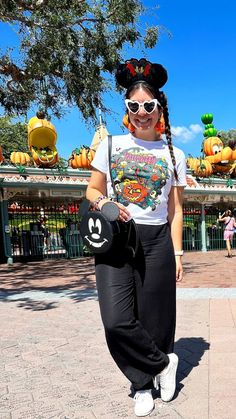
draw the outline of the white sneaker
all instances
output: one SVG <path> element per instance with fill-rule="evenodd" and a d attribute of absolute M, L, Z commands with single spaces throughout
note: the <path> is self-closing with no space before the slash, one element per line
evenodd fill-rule
<path fill-rule="evenodd" d="M 152 391 L 150 390 L 140 390 L 135 393 L 134 399 L 135 403 L 134 411 L 135 415 L 139 417 L 142 416 L 146 416 L 151 413 L 154 408 L 154 401 L 152 395 Z"/>
<path fill-rule="evenodd" d="M 156 382 L 157 384 L 158 382 L 158 377 L 159 379 L 159 383 L 161 391 L 161 399 L 165 402 L 166 402 L 170 401 L 173 397 L 175 392 L 176 386 L 176 375 L 178 364 L 178 357 L 176 354 L 172 353 L 168 355 L 169 359 L 169 363 L 167 367 L 159 374 L 154 378 L 154 387 Z"/>

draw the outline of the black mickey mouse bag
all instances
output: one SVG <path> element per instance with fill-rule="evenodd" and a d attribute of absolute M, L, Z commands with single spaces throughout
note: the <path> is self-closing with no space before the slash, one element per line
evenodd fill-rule
<path fill-rule="evenodd" d="M 138 234 L 136 225 L 133 219 L 127 222 L 118 221 L 117 219 L 119 215 L 119 208 L 113 201 L 107 202 L 102 206 L 101 211 L 92 209 L 88 200 L 84 200 L 80 208 L 80 214 L 82 217 L 80 228 L 81 235 L 84 243 L 93 253 L 107 253 L 118 240 L 131 254 L 134 257 L 137 251 L 138 243 Z M 108 139 L 108 149 L 109 167 L 110 169 L 111 151 L 111 144 L 112 138 L 109 134 Z M 111 175 L 111 179 L 114 191 L 115 191 L 113 181 Z"/>

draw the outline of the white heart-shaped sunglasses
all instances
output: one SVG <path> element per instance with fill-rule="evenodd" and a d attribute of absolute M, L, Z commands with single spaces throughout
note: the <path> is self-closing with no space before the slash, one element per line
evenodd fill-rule
<path fill-rule="evenodd" d="M 139 112 L 142 106 L 146 113 L 151 114 L 157 107 L 157 105 L 161 106 L 157 99 L 153 99 L 149 101 L 145 101 L 141 103 L 137 101 L 129 100 L 131 99 L 126 99 L 125 102 L 127 108 L 131 113 L 136 114 Z"/>

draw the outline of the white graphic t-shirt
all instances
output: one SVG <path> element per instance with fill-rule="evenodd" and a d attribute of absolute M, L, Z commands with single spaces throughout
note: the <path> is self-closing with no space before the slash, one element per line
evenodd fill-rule
<path fill-rule="evenodd" d="M 167 206 L 169 193 L 172 186 L 186 186 L 186 166 L 184 153 L 179 149 L 173 146 L 176 163 L 176 167 L 178 175 L 178 181 L 175 180 L 172 162 L 168 146 L 163 140 L 157 141 L 147 141 L 139 139 L 129 134 L 126 135 L 112 136 L 112 147 L 111 168 L 112 176 L 115 186 L 115 194 L 118 198 L 118 201 L 127 207 L 132 217 L 137 224 L 158 225 L 167 223 Z M 100 143 L 91 166 L 107 175 L 107 184 L 108 196 L 114 196 L 110 178 L 108 159 L 108 138 L 106 138 Z"/>

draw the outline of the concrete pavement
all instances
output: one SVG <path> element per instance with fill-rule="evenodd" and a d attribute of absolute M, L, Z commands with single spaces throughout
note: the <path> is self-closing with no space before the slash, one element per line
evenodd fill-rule
<path fill-rule="evenodd" d="M 115 365 L 106 347 L 98 306 L 95 284 L 93 259 L 85 259 L 37 262 L 24 265 L 16 264 L 11 267 L 0 264 L 0 419 L 93 419 L 134 418 L 133 405 L 128 382 Z M 185 276 L 182 283 L 178 284 L 177 317 L 177 326 L 175 350 L 181 359 L 178 370 L 176 396 L 172 402 L 163 404 L 158 393 L 154 394 L 156 406 L 150 417 L 170 419 L 235 419 L 236 396 L 236 257 L 231 259 L 225 258 L 225 251 L 204 253 L 186 253 L 184 257 Z"/>

